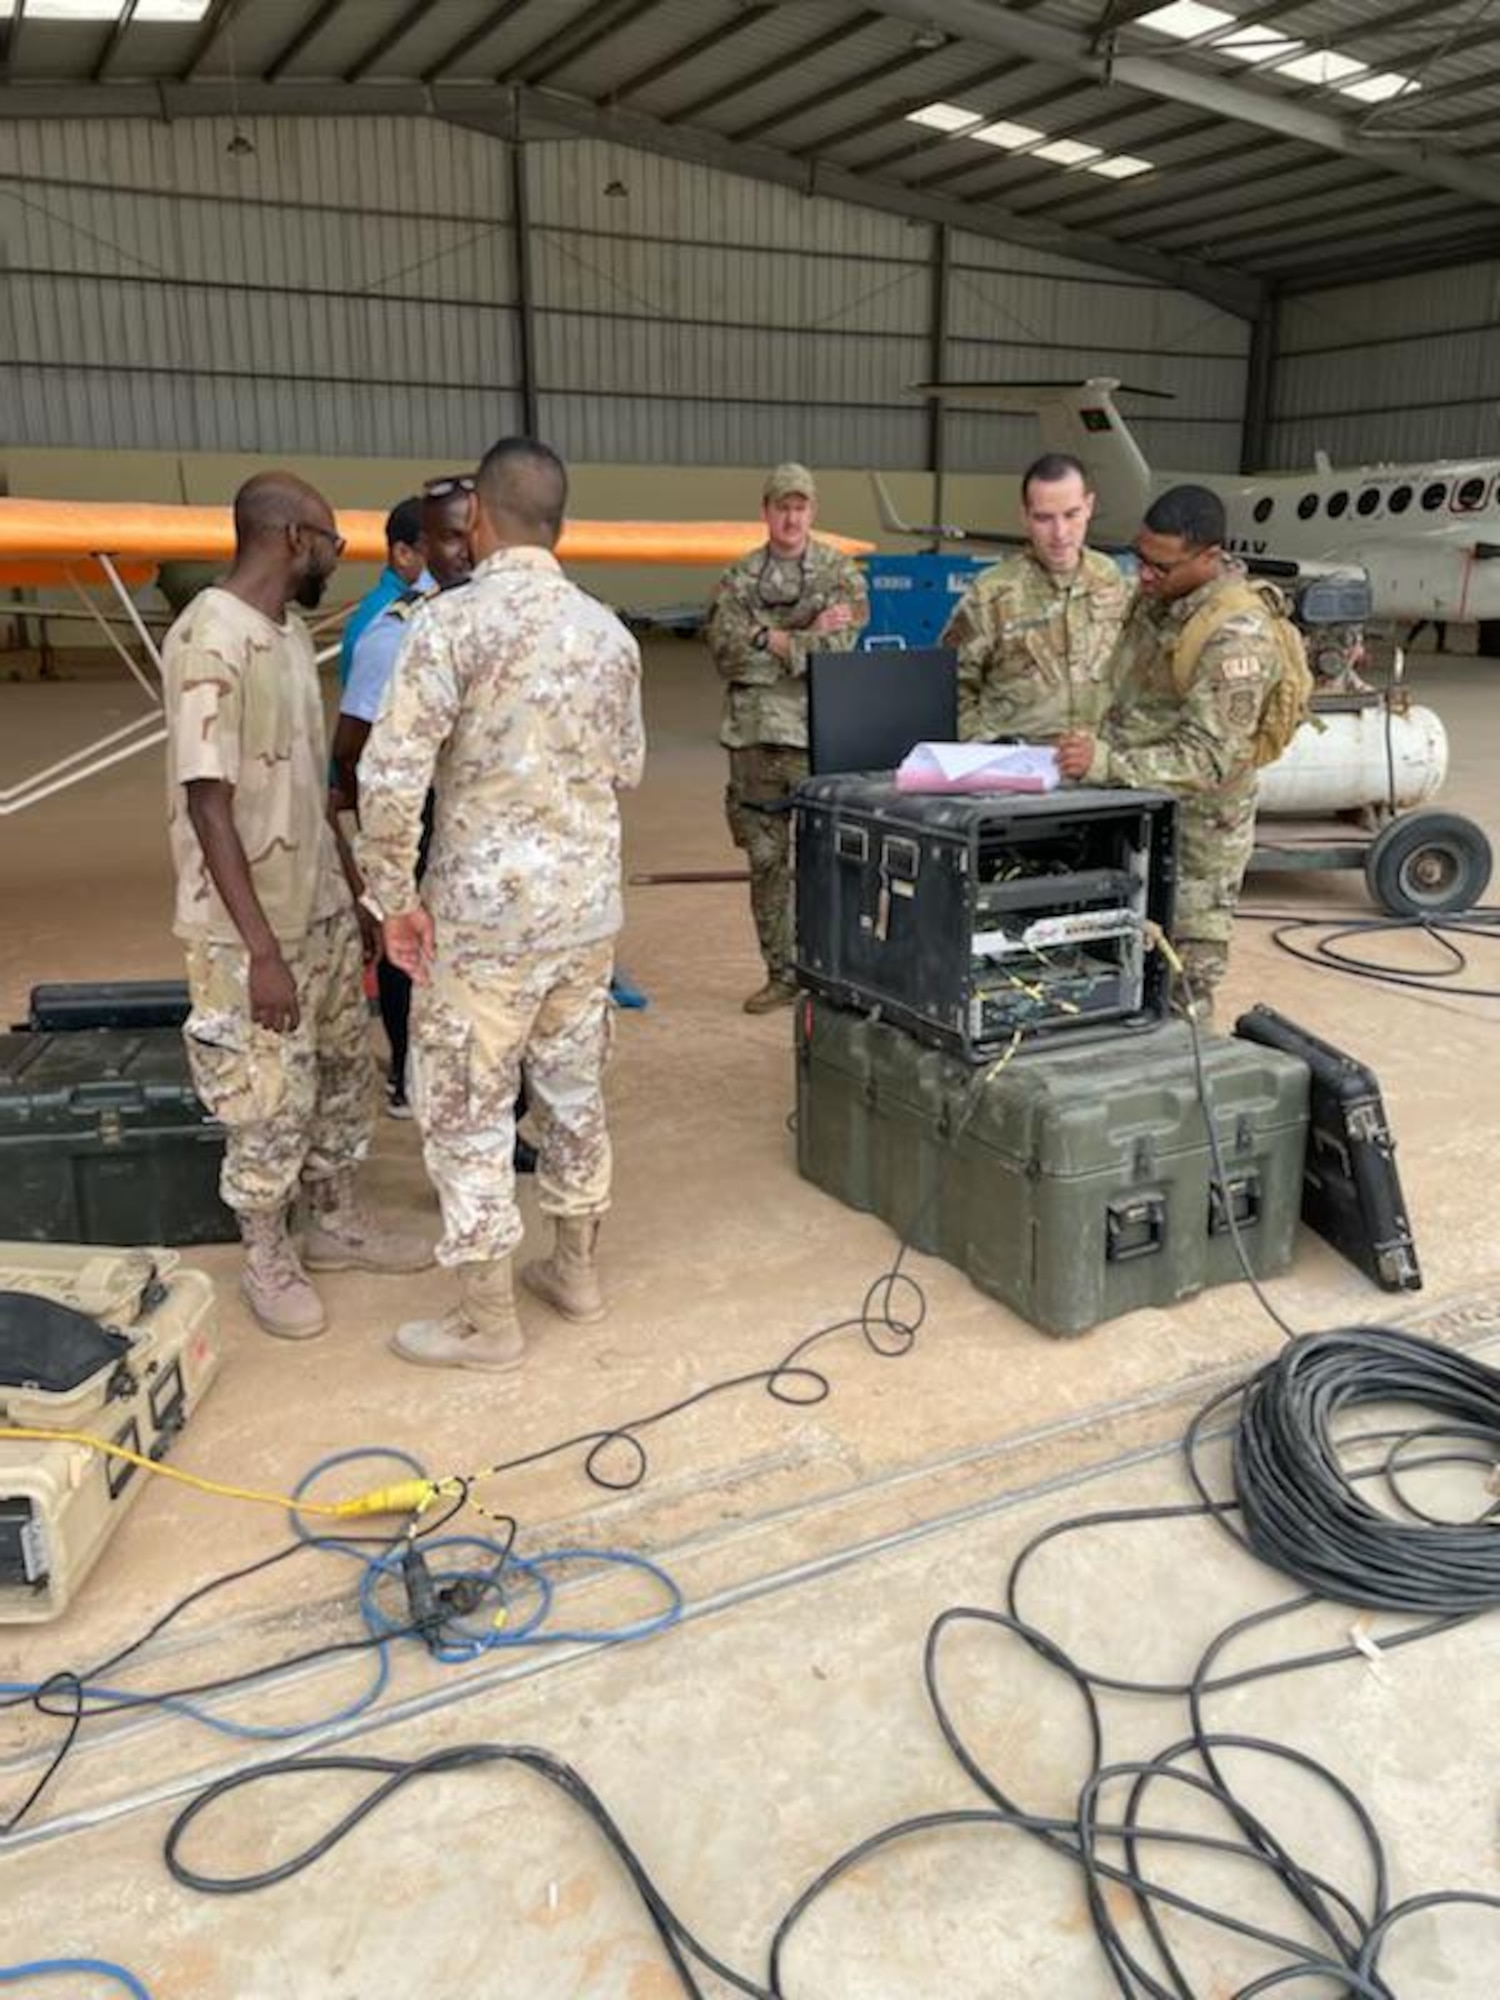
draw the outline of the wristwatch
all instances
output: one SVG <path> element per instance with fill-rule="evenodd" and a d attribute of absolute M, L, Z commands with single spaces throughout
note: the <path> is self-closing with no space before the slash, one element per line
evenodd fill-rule
<path fill-rule="evenodd" d="M 757 626 L 752 633 L 752 647 L 757 650 L 766 651 L 770 649 L 770 630 L 763 626 Z"/>
<path fill-rule="evenodd" d="M 386 914 L 383 908 L 373 896 L 367 891 L 360 894 L 357 900 L 359 905 L 379 924 L 383 925 L 386 920 Z"/>

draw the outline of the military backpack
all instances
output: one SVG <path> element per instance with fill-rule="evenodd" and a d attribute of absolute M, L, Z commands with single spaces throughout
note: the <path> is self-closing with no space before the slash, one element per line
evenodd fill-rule
<path fill-rule="evenodd" d="M 1314 686 L 1303 637 L 1288 613 L 1284 597 L 1273 584 L 1257 579 L 1233 584 L 1217 594 L 1186 622 L 1172 658 L 1173 677 L 1179 694 L 1186 694 L 1205 645 L 1227 618 L 1250 610 L 1265 616 L 1275 637 L 1281 669 L 1279 680 L 1267 693 L 1252 743 L 1252 760 L 1258 768 L 1275 762 L 1287 748 L 1302 722 L 1311 716 L 1310 701 Z"/>

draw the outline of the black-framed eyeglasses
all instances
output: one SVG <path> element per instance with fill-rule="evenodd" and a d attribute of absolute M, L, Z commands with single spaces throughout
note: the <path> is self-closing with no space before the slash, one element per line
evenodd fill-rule
<path fill-rule="evenodd" d="M 330 542 L 336 558 L 342 558 L 347 546 L 346 539 L 335 531 L 315 522 L 307 521 L 299 521 L 295 525 L 301 529 L 323 537 Z"/>
<path fill-rule="evenodd" d="M 468 474 L 458 474 L 429 480 L 423 487 L 423 498 L 436 500 L 446 498 L 458 493 L 473 494 L 477 489 L 476 476 Z"/>
<path fill-rule="evenodd" d="M 1132 553 L 1139 568 L 1163 579 L 1173 574 L 1179 569 L 1198 560 L 1204 551 L 1199 549 L 1177 558 L 1164 562 L 1148 557 L 1138 549 L 1133 549 Z"/>

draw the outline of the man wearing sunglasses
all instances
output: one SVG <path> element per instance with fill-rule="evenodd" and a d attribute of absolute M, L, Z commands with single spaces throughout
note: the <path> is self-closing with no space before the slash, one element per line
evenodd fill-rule
<path fill-rule="evenodd" d="M 369 1147 L 372 1115 L 360 933 L 326 802 L 323 717 L 313 645 L 291 604 L 316 608 L 344 548 L 330 509 L 318 491 L 287 472 L 253 477 L 235 495 L 235 562 L 221 585 L 204 590 L 176 621 L 163 647 L 168 715 L 169 835 L 177 879 L 175 930 L 186 946 L 191 1010 L 183 1031 L 196 1090 L 227 1133 L 221 1192 L 239 1221 L 247 1253 L 240 1287 L 262 1328 L 285 1339 L 321 1332 L 325 1312 L 307 1274 L 311 1270 L 415 1271 L 432 1261 L 428 1245 L 378 1224 L 354 1195 L 355 1174 Z M 301 1258 L 288 1233 L 288 1209 L 301 1187 L 311 1220 Z"/>
<path fill-rule="evenodd" d="M 459 1300 L 446 1314 L 399 1327 L 394 1350 L 413 1364 L 495 1372 L 517 1367 L 525 1349 L 513 1291 L 513 1254 L 523 1232 L 513 1184 L 514 1099 L 524 1072 L 539 1129 L 538 1208 L 555 1223 L 553 1254 L 523 1267 L 521 1281 L 566 1319 L 590 1322 L 603 1316 L 596 1241 L 610 1195 L 611 1159 L 602 1089 L 614 940 L 622 919 L 618 791 L 639 783 L 644 758 L 638 646 L 616 617 L 565 578 L 555 556 L 568 489 L 562 460 L 539 441 L 508 437 L 487 452 L 467 505 L 478 563 L 466 589 L 438 596 L 415 621 L 360 764 L 360 853 L 368 902 L 383 917 L 386 952 L 413 977 L 412 1073 L 428 1168 L 445 1221 L 437 1260 L 460 1274 Z M 430 788 L 437 801 L 430 862 L 418 896 L 416 866 L 423 802 Z"/>
<path fill-rule="evenodd" d="M 812 539 L 817 496 L 812 475 L 798 463 L 783 463 L 764 482 L 762 512 L 768 540 L 723 573 L 710 607 L 704 638 L 726 688 L 720 740 L 730 754 L 726 814 L 732 838 L 749 859 L 751 905 L 767 979 L 743 1004 L 746 1013 L 763 1014 L 794 1000 L 790 814 L 785 809 L 797 784 L 808 775 L 807 663 L 810 652 L 852 649 L 870 614 L 864 575 L 848 557 Z"/>
<path fill-rule="evenodd" d="M 940 641 L 958 652 L 959 737 L 989 743 L 1008 736 L 1036 743 L 1053 741 L 1069 729 L 1096 729 L 1109 705 L 1112 689 L 1111 662 L 1133 592 L 1115 561 L 1086 547 L 1095 500 L 1081 461 L 1066 453 L 1048 453 L 1034 462 L 1022 478 L 1021 501 L 1028 546 L 978 574 L 950 618 Z"/>
<path fill-rule="evenodd" d="M 1234 914 L 1253 844 L 1257 779 L 1256 743 L 1264 711 L 1284 673 L 1274 614 L 1246 588 L 1244 567 L 1224 554 L 1225 514 L 1222 499 L 1206 488 L 1184 484 L 1162 493 L 1149 508 L 1135 542 L 1140 593 L 1122 635 L 1114 669 L 1116 693 L 1097 735 L 1072 731 L 1057 746 L 1061 775 L 1095 784 L 1158 788 L 1180 798 L 1174 943 L 1201 1018 L 1211 1018 L 1215 993 L 1227 970 Z"/>

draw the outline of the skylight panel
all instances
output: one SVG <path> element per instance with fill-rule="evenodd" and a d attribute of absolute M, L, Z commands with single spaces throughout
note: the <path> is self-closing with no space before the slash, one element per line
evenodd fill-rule
<path fill-rule="evenodd" d="M 1358 75 L 1368 65 L 1333 50 L 1319 50 L 1310 52 L 1278 66 L 1278 74 L 1316 85 L 1339 84 L 1342 80 Z"/>
<path fill-rule="evenodd" d="M 1153 162 L 1134 156 L 1115 155 L 1087 164 L 1088 172 L 1113 180 L 1124 180 L 1153 170 Z"/>
<path fill-rule="evenodd" d="M 1222 9 L 1208 5 L 1199 4 L 1199 0 L 1171 0 L 1171 4 L 1165 5 L 1140 18 L 1139 25 L 1184 40 L 1193 39 L 1221 28 L 1233 26 L 1235 17 Z"/>
<path fill-rule="evenodd" d="M 955 105 L 939 101 L 927 105 L 906 115 L 907 122 L 912 122 L 944 133 L 957 133 L 982 122 L 983 114 Z"/>
<path fill-rule="evenodd" d="M 1294 55 L 1305 45 L 1266 26 L 1249 24 L 1211 43 L 1212 51 L 1248 63 L 1274 62 Z"/>
<path fill-rule="evenodd" d="M 1336 86 L 1340 93 L 1370 103 L 1379 103 L 1420 90 L 1421 84 L 1415 79 L 1394 73 L 1376 72 L 1356 80 Z"/>
<path fill-rule="evenodd" d="M 966 135 L 989 145 L 1010 150 L 1016 150 L 1039 145 L 1047 136 L 1039 130 L 1007 121 L 996 121 Z"/>
<path fill-rule="evenodd" d="M 1102 148 L 1071 139 L 1061 138 L 1036 147 L 1034 156 L 1064 166 L 1070 167 L 1084 164 L 1101 156 Z"/>

